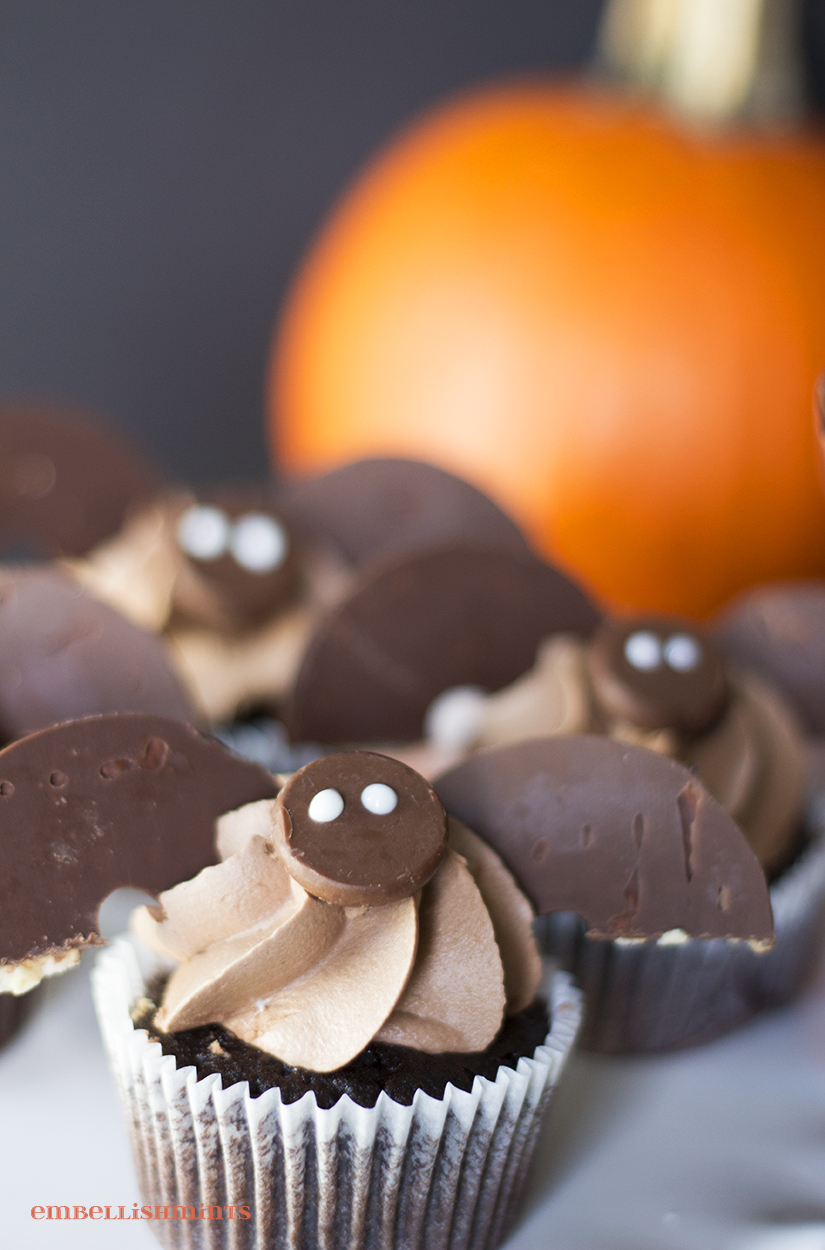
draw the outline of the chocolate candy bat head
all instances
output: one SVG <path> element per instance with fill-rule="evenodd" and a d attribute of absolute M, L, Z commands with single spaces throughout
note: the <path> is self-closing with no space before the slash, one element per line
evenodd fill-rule
<path fill-rule="evenodd" d="M 163 486 L 163 474 L 120 432 L 73 410 L 52 405 L 0 405 L 0 555 L 16 549 L 28 557 L 46 558 L 83 555 L 120 529 L 127 514 L 154 498 Z"/>
<path fill-rule="evenodd" d="M 539 912 L 568 911 L 580 913 L 592 934 L 605 937 L 645 938 L 675 931 L 694 937 L 725 937 L 768 945 L 774 936 L 767 883 L 757 858 L 739 827 L 684 766 L 649 750 L 597 736 L 572 736 L 530 741 L 481 752 L 435 780 L 435 788 L 448 811 L 486 839 L 507 864 Z"/>
<path fill-rule="evenodd" d="M 729 694 L 722 658 L 713 643 L 690 621 L 675 617 L 643 616 L 605 621 L 595 633 L 590 651 L 589 661 L 595 697 L 608 716 L 626 720 L 647 730 L 670 728 L 696 734 L 710 727 L 723 712 Z"/>
<path fill-rule="evenodd" d="M 411 896 L 424 886 L 437 870 L 446 849 L 447 826 L 445 810 L 432 788 L 417 772 L 397 760 L 373 752 L 347 752 L 326 756 L 305 766 L 289 780 L 279 796 L 274 826 L 277 844 L 290 874 L 310 893 L 328 902 L 346 905 L 378 905 Z"/>
<path fill-rule="evenodd" d="M 264 491 L 224 491 L 202 494 L 182 511 L 176 522 L 175 541 L 186 563 L 176 585 L 175 608 L 196 620 L 219 627 L 243 627 L 270 616 L 289 601 L 296 588 L 298 565 L 293 534 Z"/>
<path fill-rule="evenodd" d="M 574 584 L 555 569 L 531 555 L 478 544 L 458 543 L 409 553 L 389 562 L 376 562 L 364 569 L 354 590 L 323 620 L 307 647 L 285 717 L 292 739 L 339 743 L 416 739 L 422 735 L 425 714 L 433 699 L 449 687 L 477 686 L 493 692 L 508 684 L 533 665 L 539 643 L 550 634 L 565 631 L 590 636 L 601 615 Z"/>
<path fill-rule="evenodd" d="M 325 475 L 286 487 L 280 501 L 285 516 L 303 534 L 336 548 L 350 563 L 358 565 L 379 556 L 386 557 L 452 541 L 479 542 L 517 552 L 529 552 L 529 546 L 515 523 L 485 495 L 465 481 L 428 463 L 402 458 L 376 458 L 357 461 L 335 469 Z"/>
<path fill-rule="evenodd" d="M 276 795 L 277 783 L 264 769 L 237 758 L 218 743 L 180 722 L 157 716 L 123 714 L 76 720 L 29 736 L 0 751 L 0 852 L 2 859 L 0 922 L 0 975 L 3 986 L 22 967 L 23 983 L 35 984 L 41 967 L 78 949 L 100 943 L 97 917 L 99 906 L 113 890 L 127 885 L 156 895 L 215 862 L 214 823 L 218 816 L 245 803 Z"/>

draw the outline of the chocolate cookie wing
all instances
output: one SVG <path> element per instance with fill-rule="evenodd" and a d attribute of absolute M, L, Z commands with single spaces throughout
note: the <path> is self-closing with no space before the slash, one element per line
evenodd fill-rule
<path fill-rule="evenodd" d="M 49 567 L 0 568 L 0 737 L 4 742 L 63 721 L 91 715 L 118 712 L 154 713 L 193 722 L 200 718 L 171 666 L 164 642 L 81 590 L 73 580 Z"/>
<path fill-rule="evenodd" d="M 484 494 L 465 481 L 433 465 L 415 460 L 377 457 L 347 464 L 322 476 L 286 487 L 280 502 L 283 513 L 299 532 L 336 547 L 352 563 L 460 539 L 498 546 L 517 552 L 528 552 L 530 547 L 515 522 Z"/>
<path fill-rule="evenodd" d="M 767 884 L 757 858 L 735 822 L 684 766 L 645 749 L 594 736 L 576 736 L 526 742 L 478 753 L 433 783 L 447 810 L 485 838 L 508 865 L 539 912 L 572 911 L 583 916 L 593 936 L 653 938 L 677 929 L 692 937 L 726 937 L 769 944 L 774 936 Z"/>
<path fill-rule="evenodd" d="M 421 736 L 426 709 L 437 695 L 453 686 L 476 685 L 493 692 L 508 684 L 534 664 L 538 644 L 549 635 L 562 631 L 590 635 L 601 617 L 582 592 L 561 573 L 532 556 L 474 544 L 453 544 L 417 552 L 366 570 L 354 591 L 325 618 L 312 638 L 298 673 L 285 717 L 292 739 L 339 743 L 414 739 Z"/>
<path fill-rule="evenodd" d="M 738 597 L 716 617 L 714 624 L 715 641 L 729 661 L 744 669 L 751 669 L 769 679 L 791 702 L 809 729 L 816 734 L 825 734 L 825 580 L 810 579 L 805 581 L 792 581 L 760 586 Z"/>
<path fill-rule="evenodd" d="M 33 734 L 0 751 L 0 854 L 2 858 L 2 905 L 0 909 L 0 974 L 27 961 L 43 963 L 78 948 L 100 943 L 97 915 L 100 904 L 115 889 L 129 885 L 156 895 L 215 862 L 214 825 L 218 815 L 247 803 L 276 795 L 278 785 L 265 769 L 242 760 L 185 724 L 163 717 L 127 714 L 81 719 Z M 40 978 L 36 967 L 28 969 L 30 985 Z"/>
<path fill-rule="evenodd" d="M 153 498 L 163 486 L 163 474 L 122 434 L 71 409 L 22 404 L 0 406 L 0 549 L 21 548 L 27 556 L 45 558 L 82 555 L 119 530 L 128 511 Z"/>

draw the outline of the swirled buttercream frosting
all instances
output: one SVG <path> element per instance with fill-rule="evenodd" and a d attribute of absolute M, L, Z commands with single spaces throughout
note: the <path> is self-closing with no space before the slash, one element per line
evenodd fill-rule
<path fill-rule="evenodd" d="M 373 1040 L 397 1043 L 431 1053 L 484 1050 L 494 1039 L 506 1014 L 518 1013 L 534 999 L 541 966 L 531 929 L 532 907 L 497 854 L 470 830 L 448 819 L 429 783 L 401 762 L 370 752 L 349 752 L 315 761 L 290 779 L 276 798 L 250 804 L 218 820 L 220 862 L 159 896 L 158 905 L 137 910 L 132 927 L 156 951 L 176 961 L 155 1022 L 167 1033 L 215 1022 L 286 1063 L 320 1072 L 332 1071 L 349 1062 Z"/>

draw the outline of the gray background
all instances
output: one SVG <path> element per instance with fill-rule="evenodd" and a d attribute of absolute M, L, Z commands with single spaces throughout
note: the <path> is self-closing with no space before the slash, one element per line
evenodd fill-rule
<path fill-rule="evenodd" d="M 2 0 L 0 7 L 0 394 L 53 396 L 93 405 L 133 429 L 173 472 L 192 480 L 260 473 L 265 462 L 261 417 L 263 376 L 270 332 L 291 272 L 337 193 L 379 143 L 417 111 L 466 84 L 508 73 L 577 67 L 589 58 L 602 0 L 169 0 Z M 806 0 L 806 44 L 819 95 L 825 78 L 825 0 Z"/>

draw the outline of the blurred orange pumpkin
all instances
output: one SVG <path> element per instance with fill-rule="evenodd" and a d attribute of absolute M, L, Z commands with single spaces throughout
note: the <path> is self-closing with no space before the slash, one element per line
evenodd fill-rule
<path fill-rule="evenodd" d="M 825 362 L 825 149 L 811 133 L 780 138 L 741 131 L 720 137 L 689 131 L 646 105 L 596 90 L 528 83 L 489 89 L 450 104 L 411 128 L 378 159 L 337 207 L 298 276 L 276 337 L 269 380 L 272 435 L 280 465 L 288 471 L 314 471 L 365 454 L 405 454 L 433 460 L 484 487 L 523 523 L 539 545 L 609 602 L 626 608 L 705 614 L 741 588 L 762 579 L 825 573 L 825 506 L 816 473 L 810 398 L 815 377 Z"/>

